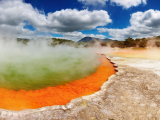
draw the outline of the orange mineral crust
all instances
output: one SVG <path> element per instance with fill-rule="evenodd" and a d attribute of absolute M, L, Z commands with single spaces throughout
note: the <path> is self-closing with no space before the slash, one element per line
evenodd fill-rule
<path fill-rule="evenodd" d="M 121 50 L 118 52 L 112 53 L 113 55 L 125 57 L 141 57 L 145 54 L 146 54 L 145 50 Z"/>
<path fill-rule="evenodd" d="M 118 57 L 132 58 L 145 58 L 146 59 L 153 58 L 153 57 L 148 50 L 129 50 L 125 49 L 127 50 L 120 50 L 117 52 L 112 53 L 109 55 L 120 56 Z"/>
<path fill-rule="evenodd" d="M 156 48 L 151 48 L 149 49 L 135 50 L 128 49 L 120 50 L 117 52 L 112 53 L 109 55 L 119 56 L 120 57 L 133 58 L 137 58 L 150 59 L 159 60 L 160 58 L 159 53 L 160 55 L 160 49 Z"/>
<path fill-rule="evenodd" d="M 0 88 L 0 108 L 11 110 L 18 110 L 18 111 L 26 109 L 33 109 L 40 108 L 45 106 L 60 105 L 64 105 L 70 102 L 72 99 L 77 98 L 83 96 L 92 94 L 99 90 L 102 85 L 111 75 L 115 74 L 115 67 L 113 67 L 113 64 L 107 59 L 106 59 L 104 55 L 101 55 L 100 59 L 101 63 L 98 67 L 97 71 L 91 75 L 88 76 L 82 79 L 77 80 L 69 83 L 70 84 L 62 85 L 64 86 L 59 85 L 55 87 L 48 87 L 44 89 L 35 90 L 35 91 L 30 90 L 30 91 L 23 90 L 17 91 L 9 90 L 2 88 Z"/>

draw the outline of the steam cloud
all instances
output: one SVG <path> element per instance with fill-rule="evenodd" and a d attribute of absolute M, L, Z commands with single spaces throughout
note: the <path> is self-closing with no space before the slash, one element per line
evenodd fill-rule
<path fill-rule="evenodd" d="M 95 49 L 91 48 L 76 48 L 62 45 L 53 47 L 48 45 L 48 41 L 46 40 L 29 41 L 27 45 L 20 43 L 19 43 L 14 39 L 7 39 L 1 38 L 0 43 L 0 57 L 1 55 L 0 64 L 0 87 L 16 90 L 24 89 L 27 90 L 33 90 L 47 87 L 48 86 L 54 86 L 59 84 L 63 84 L 67 83 L 76 79 L 79 79 L 88 75 L 89 75 L 95 71 L 99 63 L 98 59 L 98 55 L 95 54 Z"/>

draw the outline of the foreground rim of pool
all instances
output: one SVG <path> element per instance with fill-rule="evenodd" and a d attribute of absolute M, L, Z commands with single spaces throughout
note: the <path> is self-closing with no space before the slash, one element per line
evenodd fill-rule
<path fill-rule="evenodd" d="M 108 78 L 112 75 L 116 73 L 115 68 L 111 62 L 104 56 L 106 55 L 101 55 L 99 61 L 100 59 L 101 63 L 98 67 L 95 73 L 92 74 L 82 79 L 79 79 L 64 85 L 59 85 L 55 87 L 48 87 L 44 89 L 25 91 L 27 90 L 22 90 L 18 91 L 3 89 L 5 88 L 0 88 L 0 108 L 6 109 L 9 110 L 16 110 L 18 111 L 26 109 L 35 109 L 47 106 L 60 105 L 64 105 L 68 103 L 73 99 L 83 96 L 89 95 L 94 93 L 100 90 L 100 88 L 104 82 L 106 82 Z"/>

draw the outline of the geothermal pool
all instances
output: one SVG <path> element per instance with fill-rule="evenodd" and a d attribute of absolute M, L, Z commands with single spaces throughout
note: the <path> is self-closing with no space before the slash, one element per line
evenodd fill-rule
<path fill-rule="evenodd" d="M 64 105 L 71 101 L 70 100 L 86 95 L 90 95 L 99 90 L 102 85 L 108 78 L 110 76 L 115 73 L 114 67 L 113 66 L 108 59 L 107 59 L 102 55 L 96 55 L 94 49 L 77 48 L 65 46 L 55 46 L 57 47 L 48 46 L 44 41 L 38 42 L 31 42 L 26 45 L 18 44 L 15 42 L 4 42 L 0 44 L 0 53 L 1 57 L 0 62 L 1 67 L 0 68 L 0 108 L 11 110 L 15 110 L 34 109 L 43 107 L 47 106 L 58 105 Z"/>
<path fill-rule="evenodd" d="M 6 43 L 1 44 L 0 49 L 0 87 L 3 88 L 17 91 L 22 89 L 25 90 L 35 90 L 44 88 L 50 86 L 62 85 L 72 81 L 78 79 L 85 77 L 95 72 L 100 62 L 98 60 L 98 55 L 94 55 L 94 50 L 81 48 L 77 49 L 73 47 L 65 46 L 55 46 L 57 47 L 48 46 L 47 43 L 39 42 L 41 43 L 31 43 L 28 45 L 19 44 L 15 43 Z"/>

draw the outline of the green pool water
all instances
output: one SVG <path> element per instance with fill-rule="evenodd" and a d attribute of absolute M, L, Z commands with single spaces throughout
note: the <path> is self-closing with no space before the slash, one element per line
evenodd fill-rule
<path fill-rule="evenodd" d="M 22 47 L 18 47 L 16 48 L 12 47 L 12 49 L 6 49 L 0 52 L 1 57 L 0 62 L 0 87 L 8 89 L 17 90 L 22 90 L 20 89 L 28 90 L 32 90 L 41 89 L 50 86 L 62 85 L 78 79 L 83 78 L 95 72 L 97 68 L 98 64 L 99 66 L 98 56 L 91 52 L 93 50 L 85 49 L 79 49 L 72 47 L 65 47 L 65 46 L 50 48 L 52 47 L 29 47 L 29 48 L 25 46 L 24 48 Z"/>

